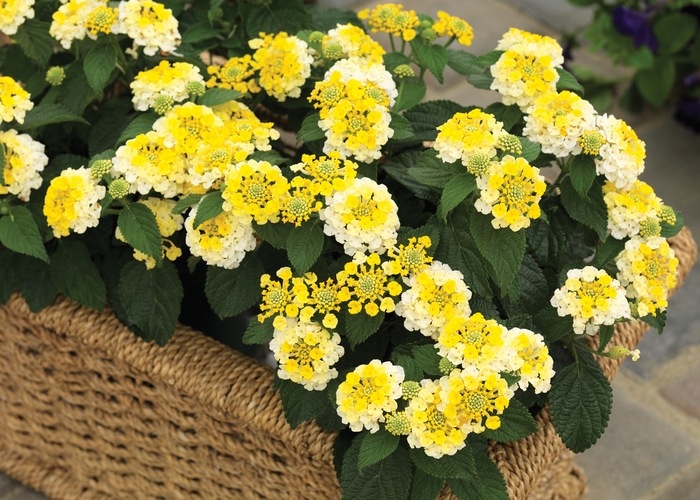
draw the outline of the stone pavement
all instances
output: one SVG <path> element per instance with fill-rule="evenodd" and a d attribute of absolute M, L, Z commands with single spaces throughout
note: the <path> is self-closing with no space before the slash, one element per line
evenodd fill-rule
<path fill-rule="evenodd" d="M 580 455 L 578 462 L 585 469 L 589 484 L 589 500 L 695 500 L 700 498 L 700 383 L 700 309 L 698 305 L 700 274 L 696 269 L 689 276 L 684 287 L 670 302 L 668 327 L 661 338 L 651 330 L 639 345 L 643 355 L 637 363 L 626 361 L 613 383 L 615 403 L 607 431 L 594 447 Z M 642 179 L 650 183 L 665 201 L 683 213 L 686 223 L 698 238 L 700 231 L 700 137 L 692 134 L 673 121 L 668 111 L 650 111 L 640 116 L 631 116 L 616 109 L 615 114 L 629 121 L 647 145 L 647 167 Z M 403 0 L 404 7 L 434 15 L 440 9 L 466 19 L 474 26 L 475 39 L 470 51 L 478 55 L 492 50 L 498 40 L 511 26 L 556 37 L 562 32 L 573 31 L 586 24 L 591 16 L 590 10 L 573 7 L 565 0 Z M 451 99 L 464 104 L 485 105 L 500 99 L 497 93 L 472 88 L 458 74 L 447 77 L 445 87 L 429 80 L 429 99 Z M 45 498 L 0 474 L 0 500 L 40 500 Z M 613 67 L 605 59 L 582 50 L 577 53 L 577 62 L 588 65 L 609 76 L 624 74 L 627 70 Z M 378 4 L 364 0 L 319 0 L 320 5 L 357 9 Z"/>

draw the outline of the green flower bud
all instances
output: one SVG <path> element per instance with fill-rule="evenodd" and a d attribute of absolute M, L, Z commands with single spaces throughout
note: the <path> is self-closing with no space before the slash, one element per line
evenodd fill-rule
<path fill-rule="evenodd" d="M 522 145 L 518 138 L 514 135 L 509 134 L 505 134 L 500 137 L 497 143 L 496 147 L 506 152 L 518 155 L 522 153 Z"/>
<path fill-rule="evenodd" d="M 431 28 L 425 28 L 421 33 L 421 37 L 426 40 L 431 42 L 437 38 L 437 35 L 435 31 Z"/>
<path fill-rule="evenodd" d="M 645 237 L 643 238 L 654 236 L 660 236 L 661 232 L 661 226 L 656 220 L 652 219 L 646 219 L 640 223 L 640 236 Z"/>
<path fill-rule="evenodd" d="M 414 71 L 410 66 L 406 64 L 403 64 L 398 66 L 394 69 L 393 73 L 400 78 L 412 77 L 416 75 Z"/>
<path fill-rule="evenodd" d="M 476 152 L 469 156 L 467 164 L 467 171 L 475 176 L 479 176 L 483 175 L 487 173 L 491 164 L 491 159 L 487 153 Z"/>
<path fill-rule="evenodd" d="M 206 90 L 203 84 L 195 81 L 191 81 L 186 84 L 186 90 L 188 94 L 192 97 L 199 97 L 203 96 Z"/>
<path fill-rule="evenodd" d="M 170 95 L 160 94 L 155 100 L 153 107 L 154 111 L 160 115 L 164 115 L 166 113 L 171 110 L 174 104 L 174 100 Z"/>
<path fill-rule="evenodd" d="M 340 59 L 343 55 L 343 51 L 342 46 L 338 43 L 330 43 L 323 47 L 324 57 L 331 60 Z"/>
<path fill-rule="evenodd" d="M 96 160 L 90 168 L 90 172 L 91 178 L 95 179 L 99 179 L 110 172 L 113 164 L 111 159 L 104 159 L 100 160 Z"/>
<path fill-rule="evenodd" d="M 608 354 L 612 359 L 617 360 L 624 358 L 627 356 L 631 356 L 632 361 L 637 361 L 640 356 L 640 351 L 637 349 L 631 351 L 626 348 L 622 346 L 614 346 L 609 349 Z"/>
<path fill-rule="evenodd" d="M 420 391 L 421 387 L 419 383 L 414 381 L 406 381 L 401 384 L 402 392 L 402 399 L 409 400 L 417 396 Z"/>
<path fill-rule="evenodd" d="M 124 197 L 129 193 L 130 185 L 128 182 L 122 179 L 116 179 L 109 185 L 108 190 L 109 194 L 115 199 L 119 199 Z"/>
<path fill-rule="evenodd" d="M 431 21 L 427 20 L 422 20 L 419 25 L 418 28 L 419 30 L 423 30 L 427 28 L 432 28 L 433 24 Z"/>
<path fill-rule="evenodd" d="M 597 156 L 601 147 L 605 144 L 605 140 L 601 133 L 596 130 L 586 130 L 578 140 L 579 144 L 583 148 L 583 153 L 588 155 Z"/>
<path fill-rule="evenodd" d="M 313 44 L 322 43 L 323 40 L 325 36 L 325 34 L 319 31 L 313 31 L 313 32 L 309 34 L 308 40 L 310 44 Z"/>
<path fill-rule="evenodd" d="M 50 68 L 49 68 L 46 74 L 46 81 L 52 86 L 57 86 L 61 84 L 65 78 L 65 72 L 63 68 L 59 66 L 55 66 Z"/>
<path fill-rule="evenodd" d="M 385 427 L 387 431 L 394 435 L 408 435 L 410 432 L 410 423 L 407 416 L 404 412 L 395 412 L 386 415 Z"/>
<path fill-rule="evenodd" d="M 445 358 L 441 358 L 440 362 L 439 363 L 439 367 L 440 373 L 444 375 L 448 375 L 456 368 L 457 368 L 449 359 Z"/>
<path fill-rule="evenodd" d="M 661 221 L 667 223 L 671 225 L 675 225 L 676 221 L 676 215 L 672 207 L 663 205 L 657 214 Z"/>

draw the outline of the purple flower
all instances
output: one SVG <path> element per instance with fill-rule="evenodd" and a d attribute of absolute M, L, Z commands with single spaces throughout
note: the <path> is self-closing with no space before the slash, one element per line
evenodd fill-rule
<path fill-rule="evenodd" d="M 616 28 L 621 34 L 633 37 L 635 47 L 639 47 L 645 45 L 654 52 L 658 49 L 659 44 L 652 27 L 652 19 L 658 10 L 656 6 L 649 8 L 642 12 L 637 11 L 621 6 L 616 6 L 613 12 L 613 22 Z"/>

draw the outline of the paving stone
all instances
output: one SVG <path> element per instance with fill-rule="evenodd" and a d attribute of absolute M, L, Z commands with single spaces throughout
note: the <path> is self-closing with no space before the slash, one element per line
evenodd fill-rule
<path fill-rule="evenodd" d="M 614 391 L 613 413 L 606 432 L 596 444 L 577 458 L 577 462 L 584 468 L 589 484 L 589 499 L 602 500 L 633 500 L 642 498 L 648 491 L 666 480 L 700 457 L 700 447 L 687 435 L 648 409 L 634 401 L 613 383 Z"/>
<path fill-rule="evenodd" d="M 660 391 L 661 395 L 675 406 L 684 412 L 696 418 L 700 419 L 700 384 L 697 383 L 700 378 L 700 369 L 681 378 L 674 380 L 665 386 Z"/>
<path fill-rule="evenodd" d="M 16 482 L 11 478 L 1 473 L 0 474 L 0 498 L 1 496 L 8 493 L 17 487 L 20 483 Z"/>
<path fill-rule="evenodd" d="M 677 481 L 675 485 L 659 494 L 657 498 L 660 500 L 672 499 L 673 500 L 696 500 L 700 498 L 700 464 L 698 464 L 689 471 L 681 478 Z"/>
<path fill-rule="evenodd" d="M 50 500 L 49 498 L 40 493 L 34 491 L 28 488 L 20 488 L 11 494 L 6 500 Z M 5 500 L 4 498 L 1 500 Z"/>
<path fill-rule="evenodd" d="M 564 32 L 573 32 L 590 23 L 593 17 L 593 7 L 589 7 L 583 8 L 575 6 L 565 0 L 505 0 L 505 2 L 510 4 L 519 10 L 527 14 L 541 22 L 557 30 Z"/>

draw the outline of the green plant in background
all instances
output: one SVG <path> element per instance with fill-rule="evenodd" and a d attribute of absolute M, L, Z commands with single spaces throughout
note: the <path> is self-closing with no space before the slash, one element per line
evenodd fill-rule
<path fill-rule="evenodd" d="M 474 37 L 468 22 L 438 11 L 437 19 L 387 3 L 361 13 L 305 6 L 297 1 L 158 3 L 148 0 L 129 0 L 112 7 L 98 0 L 22 3 L 0 25 L 17 42 L 2 47 L 0 162 L 0 303 L 19 290 L 33 312 L 46 307 L 59 291 L 84 306 L 102 310 L 108 303 L 115 315 L 143 340 L 165 346 L 189 307 L 199 318 L 211 311 L 222 318 L 254 314 L 245 332 L 230 332 L 248 345 L 268 344 L 277 362 L 276 382 L 290 426 L 314 419 L 324 429 L 339 432 L 335 447 L 336 467 L 344 499 L 433 499 L 446 483 L 459 498 L 507 498 L 504 479 L 487 454 L 487 440 L 516 441 L 537 431 L 533 415 L 549 402 L 556 430 L 570 449 L 583 452 L 603 434 L 611 411 L 612 389 L 592 354 L 618 359 L 639 354 L 614 345 L 614 323 L 639 319 L 663 330 L 668 289 L 674 287 L 677 261 L 665 239 L 680 231 L 683 220 L 637 177 L 644 169 L 645 145 L 622 119 L 596 113 L 575 77 L 563 68 L 564 53 L 555 40 L 512 28 L 492 52 L 477 56 L 464 51 Z M 481 109 L 445 100 L 424 102 L 427 77 L 442 81 L 447 70 L 463 75 L 475 87 L 500 91 L 503 101 Z M 364 19 L 372 32 L 389 34 L 389 54 L 365 32 Z M 582 335 L 600 333 L 600 349 L 593 351 Z"/>
<path fill-rule="evenodd" d="M 633 112 L 641 111 L 644 101 L 658 107 L 670 103 L 675 88 L 677 95 L 684 92 L 682 81 L 700 69 L 700 31 L 697 26 L 700 15 L 700 3 L 693 0 L 666 0 L 647 2 L 637 0 L 610 2 L 591 0 L 568 0 L 575 5 L 582 6 L 596 5 L 594 19 L 583 33 L 583 37 L 590 45 L 591 51 L 603 51 L 617 64 L 628 66 L 635 70 L 629 86 L 620 99 L 622 105 Z M 620 82 L 610 81 L 595 75 L 588 69 L 572 66 L 572 71 L 580 77 L 584 86 L 598 96 L 598 109 L 605 109 L 611 102 L 611 94 Z"/>

